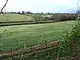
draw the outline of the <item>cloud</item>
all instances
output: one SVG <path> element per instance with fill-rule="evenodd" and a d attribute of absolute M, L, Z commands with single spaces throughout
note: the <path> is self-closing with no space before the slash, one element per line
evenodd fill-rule
<path fill-rule="evenodd" d="M 77 0 L 9 0 L 9 2 L 6 8 L 5 7 L 6 11 L 22 11 L 22 10 L 26 11 L 39 12 L 61 12 L 65 10 L 65 11 L 69 11 L 69 9 L 73 9 L 77 7 L 76 4 Z M 1 2 L 0 0 L 0 7 L 3 5 L 6 0 L 2 0 Z"/>

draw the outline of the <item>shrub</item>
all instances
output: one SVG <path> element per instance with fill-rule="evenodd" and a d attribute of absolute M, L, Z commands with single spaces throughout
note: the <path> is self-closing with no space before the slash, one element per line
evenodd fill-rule
<path fill-rule="evenodd" d="M 79 16 L 75 19 L 80 20 L 80 15 L 77 15 Z"/>
<path fill-rule="evenodd" d="M 64 36 L 66 41 L 68 41 L 69 47 L 71 49 L 69 49 L 73 54 L 74 55 L 78 56 L 78 59 L 80 60 L 79 56 L 80 58 L 80 52 L 77 50 L 80 50 L 80 21 L 76 22 L 78 23 L 75 23 L 75 25 L 73 25 L 71 32 L 66 32 L 65 36 Z M 67 47 L 66 46 L 66 48 L 67 48 Z"/>

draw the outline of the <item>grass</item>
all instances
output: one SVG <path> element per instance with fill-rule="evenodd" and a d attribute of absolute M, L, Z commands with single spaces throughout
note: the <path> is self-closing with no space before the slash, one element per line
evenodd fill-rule
<path fill-rule="evenodd" d="M 2 14 L 0 14 L 0 22 L 4 22 L 17 21 L 34 21 L 33 17 L 31 17 L 35 15 L 33 14 L 27 14 L 23 15 L 17 14 L 5 14 L 5 16 Z M 53 15 L 42 15 L 40 16 L 47 17 L 51 17 Z"/>
<path fill-rule="evenodd" d="M 65 29 L 70 31 L 72 26 L 75 22 L 73 21 L 67 21 L 63 22 L 59 22 L 53 23 L 43 24 L 39 24 L 25 25 L 11 26 L 4 27 L 0 27 L 0 33 L 2 33 L 6 28 L 7 30 L 2 36 L 0 39 L 0 50 L 6 51 L 9 50 L 14 50 L 18 48 L 18 49 L 21 48 L 26 44 L 27 46 L 31 46 L 39 44 L 43 44 L 44 42 L 48 42 L 58 40 L 63 40 L 62 33 L 63 29 L 64 31 Z"/>
<path fill-rule="evenodd" d="M 23 15 L 17 14 L 5 14 L 5 16 L 1 14 L 0 15 L 0 22 L 4 22 L 13 21 L 28 21 L 29 19 L 29 21 L 33 18 L 30 16 Z M 6 18 L 6 16 L 7 16 L 7 17 Z"/>

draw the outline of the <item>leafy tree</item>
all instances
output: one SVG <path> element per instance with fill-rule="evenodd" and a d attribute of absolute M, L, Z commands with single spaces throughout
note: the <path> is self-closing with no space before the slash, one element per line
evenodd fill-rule
<path fill-rule="evenodd" d="M 23 16 L 25 13 L 23 10 L 22 12 Z"/>
<path fill-rule="evenodd" d="M 22 14 L 19 12 L 17 12 L 17 14 Z"/>
<path fill-rule="evenodd" d="M 26 14 L 32 14 L 32 12 L 28 11 L 27 10 Z"/>

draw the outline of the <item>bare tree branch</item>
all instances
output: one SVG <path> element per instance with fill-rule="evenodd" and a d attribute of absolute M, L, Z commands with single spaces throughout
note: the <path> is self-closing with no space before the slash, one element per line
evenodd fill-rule
<path fill-rule="evenodd" d="M 6 0 L 6 1 L 2 8 L 1 9 L 1 14 L 2 12 L 4 16 L 5 16 L 3 12 L 3 11 L 6 6 L 8 2 L 8 0 Z M 0 34 L 0 38 L 1 38 L 3 34 L 8 30 L 6 29 Z"/>
<path fill-rule="evenodd" d="M 3 12 L 3 10 L 6 6 L 8 2 L 8 0 L 6 0 L 6 2 L 1 9 L 1 12 Z"/>
<path fill-rule="evenodd" d="M 3 11 L 6 6 L 8 2 L 8 0 L 6 0 L 6 2 L 5 3 L 1 9 L 1 14 L 2 12 L 5 17 L 6 17 L 6 18 L 8 22 L 8 17 L 10 18 L 12 17 L 7 16 L 3 13 Z"/>

